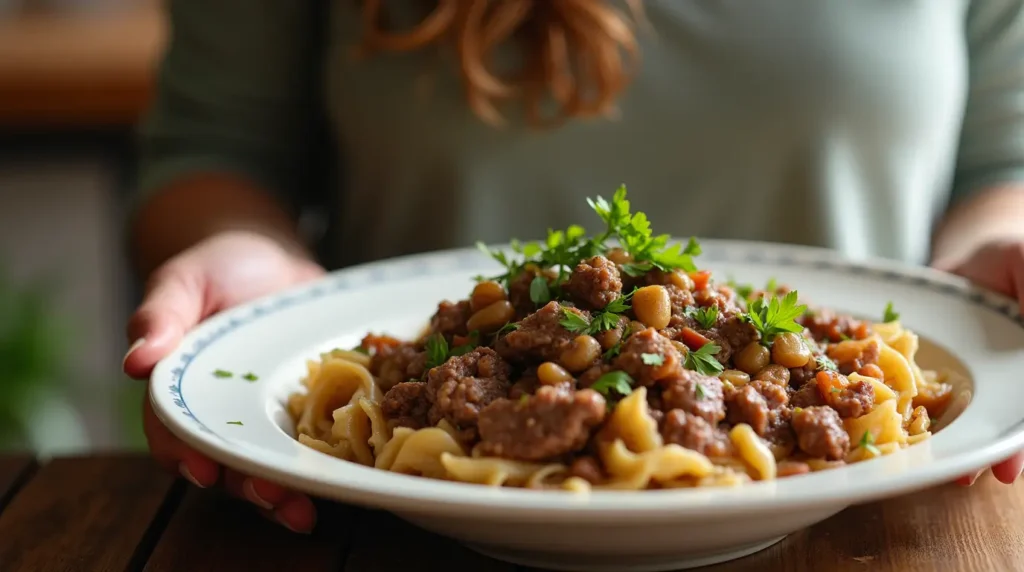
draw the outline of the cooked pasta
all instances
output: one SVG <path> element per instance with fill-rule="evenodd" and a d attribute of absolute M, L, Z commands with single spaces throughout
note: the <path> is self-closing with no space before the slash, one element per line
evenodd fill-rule
<path fill-rule="evenodd" d="M 406 342 L 384 335 L 367 335 L 356 349 L 331 351 L 308 363 L 302 389 L 286 402 L 300 443 L 330 456 L 382 470 L 473 484 L 580 492 L 740 485 L 829 469 L 893 453 L 930 437 L 931 423 L 950 403 L 951 388 L 937 372 L 924 370 L 916 362 L 919 340 L 888 306 L 882 321 L 869 322 L 803 303 L 797 292 L 773 283 L 761 289 L 718 281 L 692 264 L 700 245 L 669 245 L 665 238 L 651 235 L 644 213 L 630 213 L 623 188 L 609 202 L 599 198 L 590 202 L 608 228 L 592 239 L 579 227 L 552 233 L 543 244 L 513 244 L 518 258 L 492 253 L 505 269 L 501 276 L 481 277 L 466 300 L 442 301 L 420 338 Z"/>

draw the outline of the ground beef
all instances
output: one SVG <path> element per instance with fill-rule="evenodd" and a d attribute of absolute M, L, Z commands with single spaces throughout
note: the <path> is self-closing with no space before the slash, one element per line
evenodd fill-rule
<path fill-rule="evenodd" d="M 850 445 L 849 437 L 837 412 L 830 407 L 822 406 L 817 406 L 800 409 L 792 414 L 792 425 L 797 437 L 797 442 L 801 450 L 812 457 L 833 460 L 839 460 L 845 457 Z"/>
<path fill-rule="evenodd" d="M 751 426 L 757 434 L 763 437 L 777 434 L 780 427 L 784 425 L 789 416 L 789 400 L 786 388 L 764 381 L 753 381 L 745 386 L 725 392 L 725 397 L 728 421 L 732 424 L 745 423 Z"/>
<path fill-rule="evenodd" d="M 426 353 L 414 344 L 404 343 L 396 346 L 381 348 L 370 360 L 369 369 L 376 377 L 381 388 L 386 391 L 397 384 L 412 380 L 419 380 L 424 373 L 426 362 Z"/>
<path fill-rule="evenodd" d="M 731 445 L 727 436 L 703 418 L 684 411 L 680 409 L 672 409 L 666 414 L 661 430 L 662 437 L 666 443 L 672 443 L 701 453 L 710 457 L 719 457 L 728 455 L 731 450 Z"/>
<path fill-rule="evenodd" d="M 705 375 L 689 370 L 681 370 L 679 375 L 659 382 L 664 388 L 661 394 L 664 410 L 680 410 L 699 417 L 712 424 L 716 424 L 723 420 L 726 414 L 723 393 L 723 384 L 719 378 Z"/>
<path fill-rule="evenodd" d="M 419 429 L 428 425 L 428 412 L 431 405 L 426 395 L 426 384 L 418 381 L 411 381 L 397 384 L 387 391 L 381 404 L 382 411 L 390 429 L 397 427 L 408 427 L 414 429 Z"/>
<path fill-rule="evenodd" d="M 759 335 L 753 325 L 743 321 L 737 316 L 732 316 L 728 318 L 722 318 L 720 313 L 719 321 L 721 325 L 710 330 L 697 330 L 702 334 L 715 343 L 721 348 L 716 357 L 720 363 L 728 363 L 732 356 L 750 343 L 759 339 Z"/>
<path fill-rule="evenodd" d="M 593 310 L 601 310 L 621 295 L 623 286 L 619 271 L 615 264 L 603 256 L 596 256 L 587 260 L 580 262 L 572 272 L 568 281 L 565 285 L 565 290 L 578 305 Z"/>
<path fill-rule="evenodd" d="M 427 375 L 426 392 L 432 404 L 428 419 L 431 425 L 435 425 L 442 419 L 446 419 L 458 429 L 472 429 L 475 425 L 481 409 L 496 399 L 507 397 L 510 387 L 510 366 L 489 348 L 481 347 L 463 355 L 450 358 L 447 362 L 430 370 Z"/>
<path fill-rule="evenodd" d="M 600 462 L 596 457 L 587 455 L 576 458 L 569 467 L 569 477 L 577 477 L 587 481 L 592 484 L 597 484 L 605 480 L 605 475 Z"/>
<path fill-rule="evenodd" d="M 813 338 L 819 342 L 825 341 L 833 343 L 837 343 L 845 339 L 863 339 L 870 333 L 866 324 L 847 315 L 838 314 L 828 309 L 816 309 L 805 313 L 799 320 L 799 323 L 809 330 Z"/>
<path fill-rule="evenodd" d="M 874 405 L 874 386 L 863 381 L 857 381 L 850 384 L 836 393 L 831 394 L 828 400 L 830 404 L 842 418 L 856 418 L 870 412 Z"/>
<path fill-rule="evenodd" d="M 870 364 L 872 365 L 877 364 L 880 356 L 880 343 L 876 340 L 872 340 L 864 344 L 860 344 L 862 347 L 857 348 L 855 352 L 848 351 L 848 349 L 856 346 L 849 344 L 844 344 L 840 346 L 834 346 L 830 353 L 830 357 L 835 360 L 839 372 L 845 375 L 849 375 Z"/>
<path fill-rule="evenodd" d="M 772 363 L 766 366 L 756 373 L 753 379 L 760 381 L 769 382 L 784 388 L 790 386 L 790 370 L 780 365 Z"/>
<path fill-rule="evenodd" d="M 648 328 L 640 332 L 633 333 L 623 345 L 620 353 L 614 362 L 615 368 L 622 370 L 629 374 L 637 384 L 644 386 L 653 385 L 657 380 L 669 378 L 682 372 L 682 356 L 669 339 L 665 337 L 652 328 Z M 645 363 L 645 358 L 652 363 Z"/>
<path fill-rule="evenodd" d="M 561 305 L 557 302 L 550 302 L 539 310 L 520 321 L 517 328 L 499 339 L 494 347 L 502 357 L 514 363 L 535 363 L 545 361 L 555 361 L 570 344 L 576 335 L 563 327 L 560 322 L 566 318 L 563 311 L 575 313 L 589 319 L 589 314 L 583 311 Z"/>
<path fill-rule="evenodd" d="M 803 388 L 809 382 L 814 382 L 817 371 L 817 360 L 815 355 L 804 367 L 790 368 L 789 373 L 790 373 L 789 382 L 790 387 L 796 389 Z"/>
<path fill-rule="evenodd" d="M 531 368 L 524 371 L 522 375 L 512 386 L 509 392 L 509 399 L 515 400 L 519 399 L 522 395 L 532 395 L 540 385 L 539 379 L 536 374 L 536 368 Z"/>
<path fill-rule="evenodd" d="M 457 335 L 464 336 L 468 335 L 467 322 L 472 314 L 469 301 L 465 300 L 454 303 L 446 300 L 440 303 L 430 322 L 430 334 L 442 334 L 450 343 L 453 336 Z"/>
<path fill-rule="evenodd" d="M 603 421 L 607 410 L 605 399 L 595 391 L 585 390 L 573 392 L 550 387 L 540 387 L 536 394 L 524 400 L 501 399 L 492 403 L 481 411 L 478 425 L 481 439 L 479 451 L 484 455 L 528 461 L 542 461 L 583 449 L 590 437 L 591 431 Z"/>
<path fill-rule="evenodd" d="M 794 393 L 790 401 L 793 406 L 802 408 L 825 405 L 825 403 L 817 384 L 812 377 L 810 381 L 804 383 L 802 387 Z"/>

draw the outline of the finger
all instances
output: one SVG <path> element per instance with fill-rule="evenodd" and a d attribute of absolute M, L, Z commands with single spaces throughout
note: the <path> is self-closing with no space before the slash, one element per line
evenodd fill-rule
<path fill-rule="evenodd" d="M 972 486 L 984 471 L 978 471 L 972 474 L 962 476 L 956 479 L 956 484 L 967 487 Z"/>
<path fill-rule="evenodd" d="M 285 501 L 274 510 L 274 516 L 279 523 L 296 533 L 309 534 L 316 525 L 316 510 L 311 500 L 306 496 L 296 494 Z"/>
<path fill-rule="evenodd" d="M 220 470 L 217 464 L 205 456 L 191 449 L 173 435 L 159 420 L 153 412 L 147 393 L 143 406 L 143 429 L 153 457 L 158 464 L 169 472 L 179 474 L 184 478 L 200 488 L 207 488 L 215 485 L 219 477 Z"/>
<path fill-rule="evenodd" d="M 992 467 L 993 475 L 1001 482 L 1007 484 L 1012 484 L 1019 478 L 1024 468 L 1024 453 L 1018 453 L 1012 457 Z"/>
<path fill-rule="evenodd" d="M 128 334 L 133 344 L 123 360 L 123 370 L 129 376 L 138 379 L 146 379 L 157 362 L 173 350 L 186 332 L 197 324 L 203 316 L 203 290 L 202 280 L 184 266 L 172 267 L 155 275 L 152 286 L 138 309 L 129 321 Z"/>

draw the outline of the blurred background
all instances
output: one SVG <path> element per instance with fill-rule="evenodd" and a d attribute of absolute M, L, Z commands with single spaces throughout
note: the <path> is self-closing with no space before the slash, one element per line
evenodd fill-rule
<path fill-rule="evenodd" d="M 148 0 L 0 0 L 0 450 L 32 448 L 45 455 L 88 449 L 139 448 L 142 444 L 139 411 L 143 385 L 124 378 L 119 366 L 126 347 L 122 326 L 139 293 L 127 267 L 120 236 L 134 174 L 133 138 L 136 122 L 149 102 L 153 72 L 166 35 L 159 2 Z"/>

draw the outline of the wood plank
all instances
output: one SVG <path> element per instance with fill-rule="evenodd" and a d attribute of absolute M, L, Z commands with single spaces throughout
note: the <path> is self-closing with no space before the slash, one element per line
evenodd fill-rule
<path fill-rule="evenodd" d="M 0 456 L 0 513 L 1 513 L 20 487 L 29 476 L 36 466 L 34 458 L 28 454 L 20 454 L 16 455 L 6 455 Z"/>
<path fill-rule="evenodd" d="M 970 488 L 947 485 L 907 496 L 851 508 L 816 526 L 797 533 L 765 551 L 734 562 L 698 569 L 702 572 L 803 572 L 828 571 L 958 572 L 966 570 L 1024 570 L 1024 487 L 1003 485 L 987 474 Z"/>
<path fill-rule="evenodd" d="M 454 541 L 417 528 L 388 513 L 377 511 L 363 511 L 362 517 L 358 523 L 344 572 L 451 572 L 457 570 L 480 572 L 515 572 L 514 566 L 482 556 Z"/>
<path fill-rule="evenodd" d="M 0 558 L 4 572 L 38 571 L 69 572 L 122 572 L 131 567 L 137 547 L 145 543 L 150 526 L 157 518 L 174 485 L 174 479 L 163 473 L 148 457 L 113 455 L 95 457 L 57 459 L 42 467 L 14 498 L 0 517 Z"/>
<path fill-rule="evenodd" d="M 307 572 L 335 572 L 341 569 L 348 547 L 356 509 L 322 502 L 318 507 L 318 524 L 310 536 L 296 534 L 260 516 L 255 507 L 217 492 L 191 489 L 187 493 L 145 565 L 145 572 L 168 572 L 186 570 L 190 572 L 240 570 L 250 572 L 292 570 Z"/>

